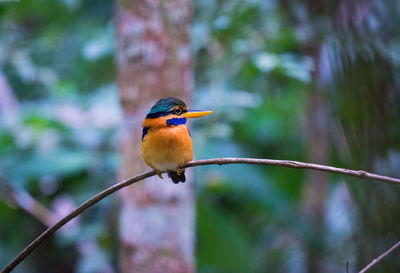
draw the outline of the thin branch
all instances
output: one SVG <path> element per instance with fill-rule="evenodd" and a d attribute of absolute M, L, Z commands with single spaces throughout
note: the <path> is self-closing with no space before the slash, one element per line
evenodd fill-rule
<path fill-rule="evenodd" d="M 111 194 L 133 183 L 140 181 L 144 179 L 155 175 L 157 173 L 155 171 L 151 171 L 136 176 L 120 182 L 97 194 L 76 208 L 71 212 L 65 216 L 56 223 L 47 229 L 14 258 L 0 273 L 6 273 L 10 272 L 22 261 L 35 249 L 59 229 L 71 220 L 80 214 L 87 209 L 106 197 Z"/>
<path fill-rule="evenodd" d="M 358 272 L 360 273 L 364 273 L 368 271 L 370 269 L 376 264 L 380 262 L 381 260 L 387 256 L 392 252 L 399 247 L 400 247 L 400 241 L 399 241 L 388 250 L 375 259 L 364 268 L 360 271 Z"/>
<path fill-rule="evenodd" d="M 260 159 L 252 158 L 216 158 L 214 159 L 208 159 L 188 162 L 182 167 L 192 167 L 196 166 L 218 164 L 216 165 L 235 164 L 244 164 L 267 165 L 278 166 L 301 169 L 309 169 L 341 174 L 360 178 L 371 179 L 380 181 L 388 183 L 392 183 L 400 185 L 400 179 L 371 173 L 361 170 L 356 171 L 354 170 L 339 168 L 311 163 L 306 163 L 297 161 L 285 160 Z"/>
<path fill-rule="evenodd" d="M 56 222 L 57 217 L 54 213 L 49 210 L 40 202 L 31 196 L 28 192 L 21 190 L 17 190 L 13 188 L 13 187 L 9 185 L 4 183 L 4 185 L 0 185 L 0 194 L 4 196 L 2 201 L 6 204 L 11 207 L 18 207 L 22 209 L 34 217 L 47 227 L 49 227 Z M 1 184 L 1 178 L 0 181 Z"/>
<path fill-rule="evenodd" d="M 248 158 L 218 158 L 212 159 L 193 161 L 184 164 L 183 168 L 215 164 L 219 165 L 232 164 L 246 164 L 267 165 L 278 166 L 301 169 L 309 169 L 341 174 L 361 178 L 372 179 L 388 183 L 392 183 L 400 185 L 400 179 L 393 178 L 379 175 L 360 170 L 358 171 L 310 163 L 306 163 L 295 161 Z M 70 213 L 46 230 L 14 258 L 0 273 L 6 273 L 10 272 L 34 250 L 59 229 L 68 222 L 84 211 L 109 195 L 125 187 L 149 177 L 153 176 L 157 173 L 153 170 L 148 172 L 147 172 L 125 180 L 118 183 L 97 194 L 76 208 Z"/>
<path fill-rule="evenodd" d="M 2 111 L 6 112 L 7 110 L 14 109 L 18 106 L 18 102 L 6 77 L 0 68 L 0 97 L 2 98 L 0 101 L 0 111 Z"/>

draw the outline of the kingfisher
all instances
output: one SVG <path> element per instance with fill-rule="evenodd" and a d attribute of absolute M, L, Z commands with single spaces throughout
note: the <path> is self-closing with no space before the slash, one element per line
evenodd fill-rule
<path fill-rule="evenodd" d="M 185 172 L 181 167 L 184 163 L 193 160 L 193 149 L 191 137 L 188 127 L 186 125 L 188 118 L 195 118 L 202 117 L 211 113 L 213 111 L 192 110 L 188 110 L 186 104 L 177 98 L 167 97 L 161 99 L 153 105 L 150 111 L 145 118 L 142 124 L 142 138 L 141 153 L 145 163 L 153 169 L 157 171 L 158 176 L 163 180 L 162 172 L 168 172 L 168 175 L 175 184 L 186 181 Z"/>

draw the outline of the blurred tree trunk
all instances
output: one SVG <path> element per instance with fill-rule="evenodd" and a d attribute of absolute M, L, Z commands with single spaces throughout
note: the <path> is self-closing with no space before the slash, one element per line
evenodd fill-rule
<path fill-rule="evenodd" d="M 140 154 L 141 136 L 141 123 L 152 105 L 160 98 L 168 96 L 177 97 L 189 103 L 192 87 L 192 74 L 189 29 L 191 13 L 189 0 L 156 1 L 152 0 L 116 0 L 116 23 L 118 84 L 120 89 L 120 96 L 123 112 L 123 120 L 120 143 L 120 148 L 122 157 L 121 178 L 127 178 L 149 169 L 143 162 Z M 167 177 L 161 181 L 157 176 L 134 185 L 121 192 L 120 225 L 120 267 L 122 273 L 194 272 L 194 204 L 190 171 L 186 184 L 175 185 Z"/>
<path fill-rule="evenodd" d="M 399 176 L 400 162 L 399 157 L 394 155 L 399 154 L 400 140 L 399 120 L 400 112 L 400 87 L 398 73 L 398 62 L 388 55 L 390 44 L 388 37 L 392 36 L 390 24 L 398 16 L 395 1 L 385 1 L 379 2 L 379 6 L 372 1 L 342 1 L 338 14 L 335 18 L 335 30 L 340 34 L 344 33 L 353 37 L 374 37 L 369 40 L 362 40 L 355 44 L 357 50 L 352 51 L 346 48 L 348 42 L 343 44 L 343 49 L 336 51 L 334 70 L 336 74 L 334 101 L 335 113 L 340 119 L 346 138 L 351 156 L 350 166 L 354 169 L 362 169 L 395 177 Z M 399 188 L 379 183 L 371 183 L 367 186 L 354 183 L 347 183 L 356 209 L 357 224 L 354 229 L 355 257 L 354 267 L 359 269 L 363 267 L 394 244 L 400 237 L 399 220 L 396 216 L 400 210 Z M 374 272 L 400 272 L 400 260 L 396 254 L 387 256 Z M 369 28 L 370 19 L 375 17 L 384 27 L 379 33 Z M 365 59 L 365 51 L 359 48 L 367 48 L 371 57 Z M 384 49 L 374 47 L 379 43 Z"/>
<path fill-rule="evenodd" d="M 327 164 L 329 156 L 328 141 L 328 134 L 329 122 L 327 105 L 323 92 L 323 85 L 321 77 L 321 72 L 322 66 L 326 64 L 321 61 L 321 51 L 319 46 L 310 50 L 316 65 L 316 69 L 312 74 L 312 86 L 313 90 L 309 93 L 307 101 L 307 113 L 306 120 L 308 143 L 308 161 L 320 164 Z M 308 238 L 307 247 L 307 272 L 314 272 L 312 273 L 324 272 L 321 252 L 323 244 L 325 225 L 324 219 L 326 198 L 329 175 L 327 173 L 312 171 L 308 173 L 308 183 L 305 188 L 304 201 L 304 211 L 310 225 L 310 229 L 314 231 Z M 319 43 L 313 43 L 314 46 Z"/>

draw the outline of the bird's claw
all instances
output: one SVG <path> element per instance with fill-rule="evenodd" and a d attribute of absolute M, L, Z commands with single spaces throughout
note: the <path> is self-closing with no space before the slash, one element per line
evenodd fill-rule
<path fill-rule="evenodd" d="M 178 175 L 180 175 L 185 171 L 183 169 L 177 168 L 176 171 Z"/>
<path fill-rule="evenodd" d="M 158 174 L 159 178 L 163 179 L 162 172 L 161 171 L 157 171 L 157 176 Z"/>

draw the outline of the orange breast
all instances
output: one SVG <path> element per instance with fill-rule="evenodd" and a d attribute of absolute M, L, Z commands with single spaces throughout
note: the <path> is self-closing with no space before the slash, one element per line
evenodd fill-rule
<path fill-rule="evenodd" d="M 147 165 L 154 169 L 161 171 L 174 170 L 185 163 L 185 162 L 193 160 L 193 150 L 191 138 L 188 129 L 186 125 L 181 125 L 177 126 L 171 126 L 154 128 L 150 128 L 143 140 L 141 148 L 142 156 Z"/>

